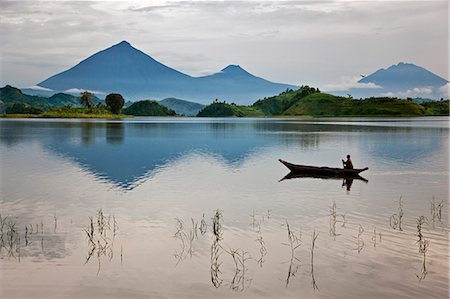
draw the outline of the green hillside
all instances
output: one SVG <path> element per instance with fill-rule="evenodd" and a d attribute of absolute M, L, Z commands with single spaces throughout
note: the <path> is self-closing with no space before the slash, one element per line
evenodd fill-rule
<path fill-rule="evenodd" d="M 135 102 L 125 109 L 124 108 L 124 113 L 129 115 L 138 116 L 175 116 L 176 112 L 170 109 L 169 109 L 155 101 L 148 100 L 139 101 Z"/>
<path fill-rule="evenodd" d="M 321 92 L 319 90 L 308 86 L 303 86 L 296 90 L 287 90 L 279 94 L 279 95 L 266 98 L 259 100 L 252 105 L 255 109 L 262 111 L 265 115 L 280 115 L 301 99 L 311 94 L 317 93 Z"/>
<path fill-rule="evenodd" d="M 220 102 L 216 99 L 213 103 L 207 106 L 200 111 L 197 115 L 199 117 L 252 117 L 265 116 L 265 114 L 259 109 L 255 107 L 251 106 L 240 106 L 233 103 Z"/>
<path fill-rule="evenodd" d="M 293 115 L 300 116 L 304 115 L 311 116 L 417 116 L 425 114 L 425 109 L 421 105 L 413 103 L 412 101 L 393 98 L 372 98 L 361 100 L 334 96 L 329 94 L 317 93 L 308 96 L 298 101 L 283 113 L 283 115 Z"/>
<path fill-rule="evenodd" d="M 19 107 L 24 107 L 22 114 L 27 112 L 24 111 L 31 111 L 29 109 L 35 110 L 36 109 L 45 111 L 54 108 L 66 106 L 81 107 L 79 97 L 67 94 L 62 93 L 58 93 L 48 98 L 40 96 L 34 96 L 25 94 L 19 89 L 14 87 L 7 85 L 0 89 L 0 114 L 9 111 L 19 111 Z M 94 105 L 103 102 L 96 97 L 94 97 L 93 101 Z M 15 108 L 13 109 L 14 104 L 21 104 L 19 105 L 15 105 Z"/>

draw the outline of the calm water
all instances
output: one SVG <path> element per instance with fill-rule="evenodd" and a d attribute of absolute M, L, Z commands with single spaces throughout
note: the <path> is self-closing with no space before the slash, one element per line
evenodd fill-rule
<path fill-rule="evenodd" d="M 449 117 L 438 118 L 362 119 L 236 119 L 140 118 L 123 121 L 44 120 L 0 120 L 1 183 L 0 206 L 1 249 L 0 254 L 0 298 L 7 298 L 295 298 L 449 298 Z M 293 163 L 341 167 L 341 160 L 350 153 L 356 168 L 369 167 L 362 175 L 369 182 L 298 178 L 281 180 L 289 171 L 276 160 L 282 158 Z"/>

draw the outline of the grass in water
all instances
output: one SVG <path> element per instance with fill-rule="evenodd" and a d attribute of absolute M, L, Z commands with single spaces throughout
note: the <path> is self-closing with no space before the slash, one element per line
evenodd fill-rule
<path fill-rule="evenodd" d="M 403 231 L 402 226 L 402 220 L 404 215 L 402 199 L 402 196 L 400 196 L 398 203 L 398 211 L 392 215 L 391 214 L 390 221 L 390 225 L 394 230 L 398 229 L 401 231 Z"/>
<path fill-rule="evenodd" d="M 422 261 L 421 270 L 419 274 L 416 274 L 416 276 L 421 282 L 426 277 L 428 273 L 426 265 L 426 254 L 428 250 L 430 242 L 424 238 L 422 231 L 422 226 L 427 223 L 427 218 L 423 216 L 419 216 L 416 220 L 417 233 L 418 241 L 416 242 L 419 246 L 419 252 L 422 256 Z"/>
<path fill-rule="evenodd" d="M 287 220 L 286 219 L 286 224 L 288 239 L 288 243 L 282 243 L 282 245 L 288 246 L 290 249 L 290 256 L 288 272 L 286 279 L 286 282 L 285 287 L 287 288 L 289 284 L 291 278 L 294 277 L 298 270 L 301 261 L 295 255 L 295 250 L 299 247 L 300 247 L 302 243 L 301 238 L 301 234 L 300 232 L 297 238 L 297 236 L 291 229 L 289 224 Z"/>
<path fill-rule="evenodd" d="M 311 273 L 312 282 L 313 290 L 319 290 L 318 286 L 317 286 L 314 274 L 314 255 L 315 243 L 319 234 L 314 230 L 313 232 L 311 246 L 311 269 L 310 273 Z"/>
<path fill-rule="evenodd" d="M 107 256 L 110 261 L 113 259 L 114 253 L 114 241 L 117 234 L 119 228 L 116 220 L 114 215 L 112 216 L 105 216 L 102 209 L 98 209 L 96 217 L 96 221 L 94 221 L 94 217 L 89 216 L 89 222 L 87 226 L 84 230 L 87 237 L 88 245 L 88 253 L 85 261 L 85 265 L 90 261 L 91 257 L 96 253 L 98 264 L 97 276 L 99 274 L 101 267 L 101 262 L 102 256 Z"/>

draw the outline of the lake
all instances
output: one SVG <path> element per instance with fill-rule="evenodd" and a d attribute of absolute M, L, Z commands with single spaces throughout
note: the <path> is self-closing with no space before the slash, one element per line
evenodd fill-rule
<path fill-rule="evenodd" d="M 0 207 L 0 298 L 346 298 L 449 298 L 449 117 L 422 118 L 235 119 L 163 118 L 138 118 L 122 120 L 94 120 L 0 119 L 1 188 Z M 287 178 L 288 169 L 278 162 L 279 158 L 298 164 L 339 167 L 347 154 L 351 154 L 355 168 L 370 167 L 360 175 L 366 180 L 323 179 L 307 177 Z"/>

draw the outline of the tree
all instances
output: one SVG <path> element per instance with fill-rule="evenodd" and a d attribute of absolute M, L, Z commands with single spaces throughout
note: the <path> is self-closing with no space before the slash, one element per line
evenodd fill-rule
<path fill-rule="evenodd" d="M 119 94 L 111 93 L 106 96 L 105 101 L 106 104 L 109 108 L 111 112 L 115 114 L 119 114 L 120 113 L 125 102 L 123 97 Z"/>
<path fill-rule="evenodd" d="M 94 96 L 93 94 L 87 91 L 85 91 L 81 93 L 80 102 L 80 104 L 88 108 L 92 108 L 93 104 L 93 100 Z"/>

